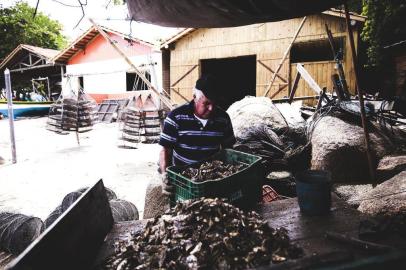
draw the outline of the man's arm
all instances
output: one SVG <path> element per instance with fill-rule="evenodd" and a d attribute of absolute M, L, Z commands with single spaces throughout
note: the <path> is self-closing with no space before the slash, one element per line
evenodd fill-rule
<path fill-rule="evenodd" d="M 162 147 L 162 148 L 159 154 L 159 167 L 161 174 L 165 173 L 168 166 L 172 165 L 172 152 L 176 145 L 178 137 L 178 126 L 175 115 L 174 110 L 168 114 L 163 124 L 163 129 L 161 133 L 159 143 Z"/>
<path fill-rule="evenodd" d="M 159 163 L 160 169 L 162 174 L 166 172 L 166 168 L 171 165 L 172 153 L 172 148 L 166 147 L 162 147 L 161 152 L 160 150 Z"/>

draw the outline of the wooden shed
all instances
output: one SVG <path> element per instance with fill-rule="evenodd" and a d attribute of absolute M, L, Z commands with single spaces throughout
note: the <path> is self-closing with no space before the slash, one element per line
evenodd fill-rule
<path fill-rule="evenodd" d="M 184 97 L 188 99 L 192 98 L 192 90 L 195 82 L 201 73 L 211 73 L 217 75 L 221 82 L 226 102 L 221 105 L 225 107 L 247 95 L 263 96 L 268 85 L 273 75 L 296 33 L 303 18 L 296 18 L 289 20 L 226 28 L 202 28 L 198 29 L 190 28 L 184 30 L 162 44 L 163 87 L 170 90 L 171 98 L 175 103 L 180 104 L 184 102 Z M 320 87 L 327 87 L 330 91 L 334 87 L 330 76 L 336 72 L 334 58 L 326 32 L 326 23 L 333 34 L 335 47 L 342 49 L 342 60 L 348 85 L 351 92 L 355 93 L 355 77 L 352 65 L 350 45 L 345 22 L 345 14 L 338 10 L 329 10 L 320 14 L 308 16 L 302 28 L 292 46 L 268 95 L 269 98 L 280 89 L 282 89 L 274 98 L 288 97 L 296 72 L 296 64 L 301 62 Z M 356 46 L 365 17 L 355 14 L 351 14 L 351 20 Z M 301 79 L 296 96 L 313 96 L 317 94 Z"/>
<path fill-rule="evenodd" d="M 20 98 L 25 99 L 25 95 L 31 90 L 35 92 L 41 92 L 47 99 L 51 100 L 59 96 L 61 89 L 60 83 L 61 79 L 61 74 L 65 67 L 65 65 L 52 62 L 52 58 L 60 52 L 57 50 L 39 47 L 26 44 L 19 44 L 0 64 L 0 89 L 5 88 L 4 71 L 7 67 L 11 73 L 11 84 L 17 95 L 16 99 L 19 100 Z M 0 97 L 0 99 L 5 97 Z"/>

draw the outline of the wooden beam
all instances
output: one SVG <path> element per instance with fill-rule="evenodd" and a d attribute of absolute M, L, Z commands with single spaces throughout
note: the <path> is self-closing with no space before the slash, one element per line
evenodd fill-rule
<path fill-rule="evenodd" d="M 171 88 L 175 94 L 176 93 L 178 95 L 183 99 L 188 102 L 191 101 L 185 97 L 181 94 L 180 93 L 180 92 L 175 89 L 177 88 L 172 87 Z"/>
<path fill-rule="evenodd" d="M 299 81 L 300 81 L 301 75 L 299 72 L 296 72 L 296 77 L 295 75 L 294 83 L 291 90 L 289 98 L 289 104 L 291 104 L 295 95 L 298 85 Z"/>
<path fill-rule="evenodd" d="M 256 61 L 260 64 L 265 68 L 272 73 L 276 73 L 270 68 L 272 67 L 270 67 L 265 64 L 260 60 L 258 60 Z M 276 75 L 279 79 L 285 83 L 287 83 L 287 80 L 278 74 L 276 74 Z"/>
<path fill-rule="evenodd" d="M 170 86 L 173 87 L 175 86 L 189 74 L 197 67 L 199 66 L 197 65 L 195 65 L 190 69 L 183 75 Z"/>
<path fill-rule="evenodd" d="M 344 3 L 345 15 L 346 19 L 347 29 L 349 37 L 351 49 L 352 59 L 354 69 L 356 86 L 357 91 L 358 95 L 361 114 L 361 120 L 364 132 L 365 141 L 366 147 L 366 151 L 369 169 L 370 177 L 371 181 L 376 185 L 375 180 L 375 175 L 373 163 L 372 159 L 370 143 L 370 139 L 367 124 L 368 126 L 364 104 L 364 99 L 363 94 L 364 94 L 362 90 L 359 86 L 358 73 L 358 68 L 356 58 L 356 54 L 354 40 L 350 22 L 350 17 L 347 3 L 345 1 Z"/>
<path fill-rule="evenodd" d="M 272 78 L 271 81 L 266 89 L 264 96 L 266 97 L 272 87 L 275 80 L 276 76 L 280 70 L 289 53 L 292 46 L 304 24 L 307 18 L 308 17 L 304 17 L 299 26 L 287 49 L 286 50 L 277 68 L 274 73 Z"/>
<path fill-rule="evenodd" d="M 337 91 L 344 91 L 344 98 L 348 100 L 350 99 L 350 95 L 345 77 L 343 66 L 341 60 L 340 61 L 337 57 L 337 53 L 334 46 L 334 40 L 332 34 L 327 25 L 326 23 L 325 26 L 325 27 L 328 38 L 334 58 L 337 64 L 337 68 L 339 72 L 339 75 L 341 87 L 337 89 L 339 90 Z"/>
<path fill-rule="evenodd" d="M 13 69 L 9 71 L 11 72 L 19 72 L 29 70 L 37 69 L 47 67 L 55 66 L 56 65 L 52 63 L 48 63 L 48 64 L 41 65 L 29 67 L 23 68 Z"/>
<path fill-rule="evenodd" d="M 280 83 L 278 91 L 275 92 L 270 98 L 272 99 L 273 98 L 278 94 L 289 85 L 287 83 L 285 84 L 281 86 L 281 85 Z"/>
<path fill-rule="evenodd" d="M 113 226 L 113 218 L 103 182 L 100 179 L 94 186 L 81 195 L 81 197 L 69 207 L 67 211 L 64 213 L 32 243 L 13 261 L 9 264 L 7 269 L 11 270 L 42 269 L 57 269 L 61 270 L 84 269 L 90 269 L 93 262 L 106 236 Z"/>
<path fill-rule="evenodd" d="M 37 64 L 41 62 L 41 64 L 45 64 L 45 62 L 46 62 L 44 58 L 40 58 L 33 63 L 32 64 L 31 66 L 35 66 Z"/>
<path fill-rule="evenodd" d="M 105 32 L 99 25 L 95 23 L 93 19 L 89 18 L 89 20 L 99 32 L 109 43 L 119 54 L 127 63 L 129 66 L 133 68 L 135 72 L 153 92 L 155 92 L 162 101 L 168 108 L 172 110 L 173 108 L 172 102 L 157 90 L 145 76 L 138 69 L 132 62 L 125 54 L 110 38 Z"/>
<path fill-rule="evenodd" d="M 312 89 L 317 93 L 315 94 L 321 94 L 322 90 L 318 84 L 316 83 L 312 77 L 303 66 L 302 64 L 298 63 L 297 66 L 297 70 L 301 75 L 303 78 L 308 84 L 311 88 Z"/>
<path fill-rule="evenodd" d="M 314 95 L 316 96 L 309 96 L 295 97 L 294 96 L 293 101 L 305 100 L 312 99 L 317 99 L 321 97 L 318 95 Z M 276 103 L 289 102 L 289 98 L 282 98 L 278 99 L 272 99 L 272 102 Z"/>

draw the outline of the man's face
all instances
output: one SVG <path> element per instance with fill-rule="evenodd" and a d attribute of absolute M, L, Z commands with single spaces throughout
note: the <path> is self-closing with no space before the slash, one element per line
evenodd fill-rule
<path fill-rule="evenodd" d="M 197 117 L 204 119 L 208 119 L 210 116 L 210 115 L 214 109 L 214 104 L 211 100 L 207 98 L 203 95 L 198 99 L 196 98 L 194 99 L 195 103 L 195 108 L 194 112 Z"/>

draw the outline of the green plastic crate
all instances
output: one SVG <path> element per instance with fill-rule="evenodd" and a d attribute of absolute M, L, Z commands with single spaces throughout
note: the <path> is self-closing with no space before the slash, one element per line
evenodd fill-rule
<path fill-rule="evenodd" d="M 264 171 L 261 162 L 261 157 L 229 149 L 223 149 L 208 159 L 188 166 L 172 166 L 167 168 L 169 183 L 174 186 L 175 192 L 172 202 L 181 201 L 189 199 L 194 199 L 203 197 L 210 198 L 225 198 L 230 202 L 235 205 L 242 208 L 246 208 L 250 207 L 259 201 L 261 194 L 261 185 L 264 175 Z M 202 162 L 211 160 L 220 160 L 229 164 L 234 164 L 243 163 L 248 165 L 246 168 L 228 177 L 216 180 L 208 180 L 200 183 L 196 183 L 180 174 L 184 170 L 189 167 L 198 168 Z"/>

